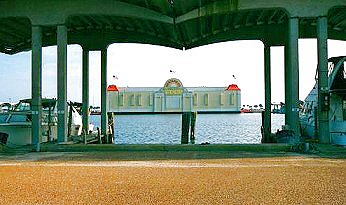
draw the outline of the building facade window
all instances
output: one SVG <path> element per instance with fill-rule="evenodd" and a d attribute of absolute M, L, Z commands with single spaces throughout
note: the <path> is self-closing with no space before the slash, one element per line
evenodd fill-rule
<path fill-rule="evenodd" d="M 124 104 L 124 94 L 122 93 L 120 94 L 119 95 L 119 106 L 123 106 Z"/>
<path fill-rule="evenodd" d="M 149 96 L 149 106 L 152 106 L 153 104 L 153 98 L 154 98 L 152 93 L 150 93 Z"/>
<path fill-rule="evenodd" d="M 209 94 L 205 94 L 204 97 L 204 105 L 207 106 L 209 105 Z"/>
<path fill-rule="evenodd" d="M 235 103 L 235 97 L 234 93 L 230 93 L 229 98 L 230 96 L 230 105 L 234 105 Z"/>
<path fill-rule="evenodd" d="M 142 96 L 143 95 L 139 94 L 137 96 L 137 104 L 138 106 L 142 106 Z"/>
<path fill-rule="evenodd" d="M 129 102 L 130 106 L 134 106 L 135 104 L 135 95 L 133 94 L 132 93 L 129 97 Z"/>
<path fill-rule="evenodd" d="M 220 105 L 224 105 L 225 103 L 225 97 L 224 93 L 221 93 L 220 96 Z"/>
<path fill-rule="evenodd" d="M 196 106 L 198 105 L 198 95 L 199 94 L 195 93 L 193 95 L 193 105 Z"/>

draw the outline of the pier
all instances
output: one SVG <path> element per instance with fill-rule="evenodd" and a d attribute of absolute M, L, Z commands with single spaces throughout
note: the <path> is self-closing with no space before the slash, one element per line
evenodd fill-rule
<path fill-rule="evenodd" d="M 342 204 L 346 202 L 344 185 L 345 181 L 345 161 L 346 153 L 344 148 L 327 145 L 318 145 L 316 153 L 311 155 L 289 152 L 289 146 L 276 144 L 248 145 L 144 145 L 67 145 L 45 144 L 41 147 L 44 152 L 38 153 L 20 150 L 16 153 L 9 152 L 2 154 L 0 148 L 0 168 L 3 172 L 0 176 L 1 200 L 2 204 L 43 204 L 47 202 L 58 204 L 82 203 L 123 204 L 230 204 L 302 204 L 306 203 L 319 204 Z"/>
<path fill-rule="evenodd" d="M 111 1 L 79 0 L 71 1 L 49 0 L 33 0 L 29 1 L 9 0 L 0 1 L 0 52 L 12 55 L 23 51 L 32 50 L 31 70 L 32 76 L 31 88 L 32 94 L 32 142 L 35 150 L 40 152 L 40 140 L 42 133 L 41 117 L 42 113 L 42 47 L 57 45 L 57 54 L 58 86 L 57 90 L 58 108 L 58 143 L 66 142 L 68 134 L 67 105 L 67 44 L 79 44 L 83 49 L 83 95 L 83 127 L 88 131 L 89 85 L 89 51 L 101 51 L 101 134 L 106 136 L 108 127 L 107 106 L 107 47 L 113 43 L 143 43 L 170 47 L 178 49 L 192 49 L 196 47 L 219 42 L 239 40 L 259 40 L 263 42 L 264 48 L 265 100 L 264 127 L 264 142 L 267 142 L 271 133 L 271 119 L 270 115 L 271 99 L 271 47 L 278 46 L 285 46 L 285 127 L 293 132 L 295 137 L 300 137 L 299 118 L 299 69 L 298 38 L 316 38 L 318 47 L 318 73 L 319 79 L 317 120 L 318 124 L 318 138 L 321 143 L 330 143 L 329 118 L 327 109 L 322 108 L 322 103 L 327 103 L 328 97 L 326 90 L 328 86 L 328 56 L 327 39 L 346 40 L 346 18 L 344 14 L 346 10 L 346 2 L 334 0 L 322 0 L 314 2 L 297 0 L 291 1 L 275 1 L 259 0 L 255 2 L 247 0 L 215 1 L 191 1 L 187 3 L 183 0 L 161 1 Z"/>

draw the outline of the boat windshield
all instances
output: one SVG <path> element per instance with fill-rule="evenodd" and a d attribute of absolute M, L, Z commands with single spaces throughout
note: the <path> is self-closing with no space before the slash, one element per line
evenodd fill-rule
<path fill-rule="evenodd" d="M 9 115 L 7 114 L 5 114 L 1 113 L 0 116 L 0 123 L 5 123 Z"/>
<path fill-rule="evenodd" d="M 20 112 L 29 111 L 30 111 L 30 103 L 26 102 L 20 102 L 17 106 L 14 111 Z"/>

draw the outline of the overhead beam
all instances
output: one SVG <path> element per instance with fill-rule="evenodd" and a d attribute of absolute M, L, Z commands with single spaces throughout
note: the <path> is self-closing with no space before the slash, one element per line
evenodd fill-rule
<path fill-rule="evenodd" d="M 239 40 L 265 40 L 272 46 L 281 46 L 285 45 L 286 40 L 282 36 L 282 34 L 287 32 L 287 28 L 283 25 L 272 26 L 266 25 L 260 25 L 253 27 L 246 27 L 234 28 L 230 30 L 223 31 L 213 35 L 206 38 L 199 38 L 195 37 L 195 41 L 192 41 L 186 45 L 185 49 L 189 49 L 203 45 L 214 43 L 216 39 L 218 42 L 232 41 Z"/>
<path fill-rule="evenodd" d="M 110 4 L 101 3 L 96 0 L 94 1 L 89 1 L 87 5 L 77 11 L 68 14 L 65 16 L 78 15 L 104 15 L 117 16 L 135 18 L 155 21 L 173 24 L 173 18 L 163 14 L 144 7 L 142 7 L 119 1 L 114 1 Z M 80 4 L 80 2 L 76 1 L 75 5 L 77 8 Z M 100 9 L 95 10 L 96 7 Z"/>
<path fill-rule="evenodd" d="M 111 0 L 107 1 L 91 0 L 76 0 L 72 1 L 50 0 L 48 4 L 41 1 L 28 1 L 24 4 L 15 0 L 4 2 L 0 1 L 0 18 L 4 18 L 18 16 L 29 17 L 32 23 L 44 26 L 62 24 L 66 23 L 67 18 L 73 15 L 100 15 L 119 16 L 143 19 L 173 24 L 173 18 L 159 12 L 147 8 L 124 2 Z M 43 15 L 36 15 L 41 14 Z"/>
<path fill-rule="evenodd" d="M 104 32 L 92 30 L 81 30 L 79 31 L 75 31 L 69 34 L 69 43 L 74 44 L 72 43 L 80 44 L 88 48 L 90 51 L 95 50 L 100 50 L 109 44 L 113 42 L 122 43 L 149 43 L 153 45 L 161 45 L 169 47 L 181 49 L 183 46 L 173 41 L 168 37 L 164 38 L 157 36 L 150 35 L 146 33 L 140 33 L 135 31 L 133 32 L 128 32 L 118 31 L 110 32 L 106 31 Z M 99 36 L 102 35 L 102 38 Z"/>
<path fill-rule="evenodd" d="M 211 3 L 195 9 L 182 15 L 177 17 L 176 19 L 176 23 L 178 24 L 187 21 L 202 17 L 206 17 L 214 15 L 224 15 L 236 10 L 237 8 L 237 1 L 235 0 L 231 0 L 227 1 L 215 1 Z"/>

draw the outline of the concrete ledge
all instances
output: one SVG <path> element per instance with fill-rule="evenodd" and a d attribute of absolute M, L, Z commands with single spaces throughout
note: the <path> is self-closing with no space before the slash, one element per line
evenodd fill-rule
<path fill-rule="evenodd" d="M 315 144 L 313 152 L 303 153 L 292 152 L 292 145 L 286 144 L 243 144 L 239 145 L 229 144 L 191 145 L 174 145 L 152 144 L 139 145 L 91 144 L 86 145 L 82 144 L 67 144 L 61 145 L 53 144 L 41 144 L 41 152 L 32 152 L 32 146 L 26 146 L 14 148 L 4 147 L 0 155 L 3 160 L 45 161 L 76 161 L 80 160 L 85 161 L 110 161 L 125 160 L 129 161 L 148 160 L 179 160 L 202 159 L 218 159 L 241 158 L 258 158 L 295 156 L 310 157 L 335 158 L 346 159 L 346 147 L 335 146 L 331 145 Z"/>
<path fill-rule="evenodd" d="M 90 144 L 86 145 L 82 144 L 64 145 L 48 144 L 44 144 L 40 147 L 42 151 L 57 152 L 86 152 L 91 151 L 106 152 L 129 151 L 163 151 L 170 152 L 193 151 L 199 151 L 222 152 L 238 151 L 255 152 L 283 152 L 290 151 L 291 146 L 287 144 L 243 144 L 239 145 L 229 144 L 220 144 L 198 145 L 171 145 L 161 144 L 129 145 L 123 145 L 107 144 L 109 145 L 101 144 Z"/>

